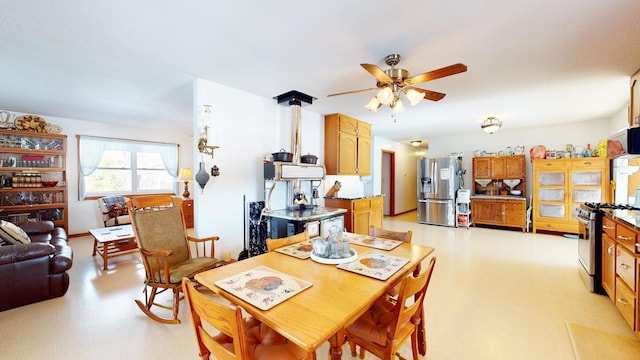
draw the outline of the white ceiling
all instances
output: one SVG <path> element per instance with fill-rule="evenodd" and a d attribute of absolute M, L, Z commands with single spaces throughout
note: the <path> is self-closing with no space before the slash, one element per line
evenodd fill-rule
<path fill-rule="evenodd" d="M 488 116 L 498 116 L 504 123 L 503 128 L 607 118 L 628 106 L 630 76 L 640 67 L 640 0 L 460 0 L 452 1 L 324 0 L 220 1 L 114 0 L 106 2 L 71 0 L 48 1 L 26 0 L 4 0 L 0 14 L 0 109 L 69 118 L 185 129 L 192 120 L 193 79 L 199 77 L 269 98 L 294 89 L 318 98 L 304 109 L 323 114 L 341 112 L 373 124 L 373 133 L 399 142 L 456 132 L 479 132 L 479 123 Z M 374 95 L 374 91 L 328 98 L 327 94 L 375 87 L 375 79 L 358 64 L 371 63 L 386 69 L 383 58 L 390 53 L 402 54 L 400 66 L 414 75 L 459 62 L 468 65 L 468 72 L 424 83 L 420 87 L 448 94 L 439 102 L 426 101 L 410 107 L 393 123 L 388 108 L 372 113 L 362 107 Z"/>

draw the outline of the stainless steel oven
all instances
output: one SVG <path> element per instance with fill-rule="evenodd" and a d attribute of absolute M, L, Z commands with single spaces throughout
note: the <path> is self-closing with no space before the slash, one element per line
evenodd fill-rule
<path fill-rule="evenodd" d="M 599 210 L 599 204 L 589 203 L 584 203 L 577 208 L 574 215 L 579 224 L 578 246 L 579 273 L 590 291 L 601 294 L 605 294 L 602 284 L 601 253 L 602 214 Z"/>

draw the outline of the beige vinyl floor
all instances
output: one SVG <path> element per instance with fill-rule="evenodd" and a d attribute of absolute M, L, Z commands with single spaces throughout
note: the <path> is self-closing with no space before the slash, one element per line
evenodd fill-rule
<path fill-rule="evenodd" d="M 482 228 L 454 228 L 417 224 L 416 212 L 385 219 L 384 226 L 389 229 L 414 231 L 413 242 L 435 247 L 438 260 L 425 303 L 428 341 L 428 359 L 438 360 L 451 359 L 575 359 L 565 323 L 571 322 L 613 333 L 634 337 L 632 332 L 607 296 L 589 293 L 577 274 L 577 241 L 562 236 L 525 233 L 519 231 Z M 135 306 L 134 299 L 142 299 L 143 268 L 137 254 L 114 259 L 107 272 L 102 272 L 100 260 L 91 256 L 92 238 L 85 236 L 70 239 L 74 252 L 74 263 L 70 272 L 71 284 L 68 293 L 63 297 L 6 311 L 0 313 L 0 359 L 198 359 L 195 339 L 183 302 L 181 306 L 181 325 L 163 325 L 149 319 Z M 317 350 L 317 359 L 327 359 L 327 345 Z M 406 345 L 401 354 L 406 358 L 411 358 L 411 351 Z M 353 359 L 345 345 L 343 359 Z"/>

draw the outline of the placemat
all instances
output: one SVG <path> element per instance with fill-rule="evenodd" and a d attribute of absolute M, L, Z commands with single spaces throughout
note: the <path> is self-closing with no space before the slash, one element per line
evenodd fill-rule
<path fill-rule="evenodd" d="M 305 281 L 274 270 L 265 266 L 260 266 L 255 268 L 215 282 L 217 286 L 240 299 L 249 303 L 263 310 L 267 310 L 279 304 L 312 286 L 311 282 Z"/>
<path fill-rule="evenodd" d="M 301 259 L 308 259 L 310 256 L 312 250 L 312 246 L 310 240 L 301 242 L 285 246 L 275 249 L 275 251 L 284 254 L 292 256 Z"/>
<path fill-rule="evenodd" d="M 354 244 L 388 251 L 393 249 L 397 247 L 404 242 L 396 240 L 375 237 L 367 235 L 355 234 L 349 234 L 348 237 L 350 243 Z"/>
<path fill-rule="evenodd" d="M 389 255 L 374 251 L 369 251 L 360 255 L 355 261 L 348 263 L 337 265 L 338 268 L 382 280 L 386 280 L 393 274 L 409 262 L 409 259 Z"/>

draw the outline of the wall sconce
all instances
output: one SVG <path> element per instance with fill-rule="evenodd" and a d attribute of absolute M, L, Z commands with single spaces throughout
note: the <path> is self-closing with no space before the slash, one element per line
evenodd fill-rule
<path fill-rule="evenodd" d="M 202 130 L 200 133 L 199 138 L 198 149 L 200 153 L 209 155 L 213 158 L 215 149 L 220 147 L 216 145 L 208 145 L 209 134 L 208 131 L 212 124 L 211 105 L 204 105 L 204 114 L 202 122 Z"/>
<path fill-rule="evenodd" d="M 180 171 L 178 178 L 175 180 L 178 182 L 184 182 L 184 188 L 183 197 L 185 198 L 189 198 L 190 194 L 188 190 L 188 185 L 189 181 L 193 181 L 193 176 L 190 168 L 181 168 Z"/>

